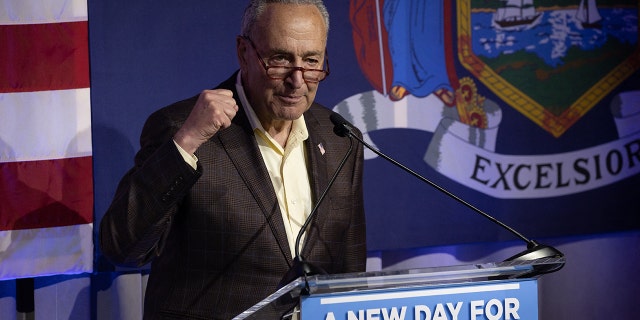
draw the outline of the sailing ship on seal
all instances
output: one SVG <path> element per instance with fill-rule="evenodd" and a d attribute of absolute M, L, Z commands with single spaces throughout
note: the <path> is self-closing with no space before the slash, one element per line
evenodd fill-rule
<path fill-rule="evenodd" d="M 536 11 L 533 0 L 501 0 L 505 2 L 504 6 L 498 8 L 494 16 L 494 22 L 501 27 L 506 28 L 530 25 L 537 20 L 541 13 Z"/>
<path fill-rule="evenodd" d="M 596 4 L 596 0 L 581 0 L 578 8 L 576 12 L 576 19 L 580 21 L 583 28 L 600 28 L 602 19 Z"/>

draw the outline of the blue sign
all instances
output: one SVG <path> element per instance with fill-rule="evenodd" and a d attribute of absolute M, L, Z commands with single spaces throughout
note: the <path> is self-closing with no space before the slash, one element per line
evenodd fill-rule
<path fill-rule="evenodd" d="M 478 320 L 538 319 L 537 294 L 537 280 L 525 280 L 523 281 L 510 281 L 488 282 L 480 284 L 395 289 L 311 295 L 302 299 L 301 311 L 304 320 L 460 320 L 464 319 Z"/>

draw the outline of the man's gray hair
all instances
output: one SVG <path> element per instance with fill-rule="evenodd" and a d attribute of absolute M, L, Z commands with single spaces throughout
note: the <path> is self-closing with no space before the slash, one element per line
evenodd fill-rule
<path fill-rule="evenodd" d="M 329 28 L 329 14 L 322 0 L 251 0 L 244 12 L 241 28 L 241 35 L 245 36 L 249 36 L 255 23 L 258 18 L 265 11 L 267 4 L 284 4 L 307 5 L 314 5 L 319 11 L 323 17 L 326 28 L 326 34 L 328 34 Z"/>

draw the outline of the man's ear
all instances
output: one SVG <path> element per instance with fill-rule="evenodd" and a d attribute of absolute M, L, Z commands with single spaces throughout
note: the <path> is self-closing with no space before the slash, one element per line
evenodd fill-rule
<path fill-rule="evenodd" d="M 240 66 L 241 71 L 242 70 L 246 69 L 247 61 L 247 40 L 245 39 L 241 36 L 237 36 L 236 39 L 236 46 L 238 62 Z"/>

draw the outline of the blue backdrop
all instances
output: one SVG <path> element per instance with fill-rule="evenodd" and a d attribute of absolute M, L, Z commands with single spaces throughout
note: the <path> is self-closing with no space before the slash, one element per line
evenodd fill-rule
<path fill-rule="evenodd" d="M 536 82 L 517 83 L 523 74 L 502 72 L 506 67 L 521 66 L 550 74 L 571 65 L 582 74 L 597 60 L 588 57 L 589 49 L 583 49 L 578 56 L 584 57 L 584 66 L 566 63 L 550 67 L 540 64 L 517 64 L 535 59 L 528 55 L 506 54 L 492 60 L 477 51 L 460 53 L 466 42 L 503 39 L 517 36 L 519 30 L 493 31 L 501 37 L 487 38 L 474 33 L 481 19 L 468 13 L 483 12 L 465 0 L 444 4 L 438 11 L 422 11 L 421 20 L 438 20 L 440 36 L 434 54 L 446 64 L 447 75 L 435 71 L 445 80 L 428 92 L 442 88 L 463 99 L 466 87 L 479 99 L 476 104 L 446 106 L 432 94 L 414 94 L 390 99 L 393 85 L 402 84 L 398 63 L 386 32 L 398 42 L 398 30 L 408 30 L 406 42 L 421 41 L 416 25 L 403 28 L 392 27 L 388 14 L 392 1 L 380 2 L 379 14 L 372 10 L 375 1 L 327 1 L 331 22 L 328 48 L 332 74 L 320 87 L 317 101 L 342 113 L 364 132 L 380 150 L 532 238 L 605 232 L 640 228 L 640 205 L 637 198 L 640 193 L 640 141 L 633 127 L 626 136 L 621 135 L 611 108 L 621 99 L 620 93 L 633 94 L 624 102 L 638 105 L 639 75 L 636 64 L 631 74 L 618 77 L 614 87 L 602 91 L 601 84 L 584 84 L 583 93 L 570 102 L 592 96 L 593 107 L 578 107 L 580 115 L 559 134 L 549 119 L 536 118 L 537 109 L 527 109 L 531 105 L 549 106 L 549 101 L 561 101 L 570 89 L 550 87 L 535 88 Z M 152 111 L 215 86 L 236 70 L 235 39 L 245 1 L 101 1 L 89 0 L 95 211 L 97 224 L 110 203 L 119 179 L 132 164 L 142 125 Z M 365 189 L 369 250 L 380 250 L 475 242 L 513 240 L 514 236 L 380 158 L 369 156 L 365 168 Z M 540 185 L 555 180 L 556 187 L 514 191 L 515 175 L 508 180 L 512 190 L 505 190 L 505 182 L 489 170 L 505 170 L 508 163 L 527 171 L 544 170 L 536 176 Z M 598 173 L 586 165 L 594 165 L 594 154 L 601 154 L 602 168 L 608 163 L 623 163 L 621 170 L 609 183 L 594 184 Z M 575 175 L 572 186 L 558 187 L 564 180 L 558 176 L 558 163 L 575 166 L 567 172 Z M 388 78 L 375 82 L 371 69 L 384 60 Z M 637 28 L 636 36 L 627 43 L 630 58 L 638 60 Z M 455 132 L 465 132 L 465 150 L 456 150 Z M 385 58 L 372 62 L 368 59 L 382 43 Z M 430 55 L 408 64 L 428 69 Z M 476 116 L 493 131 L 478 129 L 471 125 Z M 532 103 L 522 104 L 508 92 L 515 91 Z M 585 178 L 588 173 L 591 179 L 586 187 L 574 182 Z M 545 12 L 546 24 L 556 12 Z M 637 26 L 637 7 L 631 12 Z M 589 162 L 575 161 L 590 154 Z M 565 61 L 572 57 L 573 51 L 566 51 Z M 377 36 L 363 42 L 362 35 Z M 504 163 L 504 167 L 497 169 L 496 162 Z M 467 23 L 470 30 L 459 30 Z"/>

